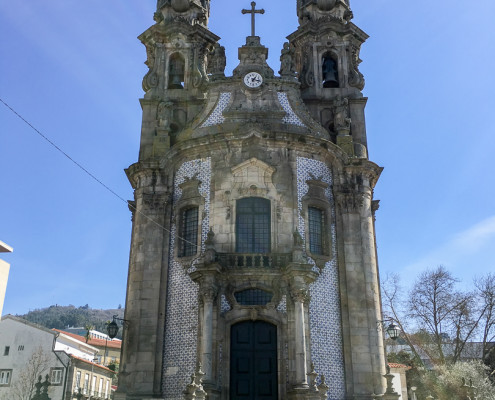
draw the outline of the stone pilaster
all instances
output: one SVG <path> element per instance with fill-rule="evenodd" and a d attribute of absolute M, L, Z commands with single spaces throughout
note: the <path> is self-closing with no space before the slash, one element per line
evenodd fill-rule
<path fill-rule="evenodd" d="M 345 348 L 348 375 L 347 384 L 350 397 L 354 399 L 369 399 L 371 389 L 376 393 L 383 393 L 384 387 L 385 360 L 382 331 L 378 329 L 377 323 L 381 318 L 381 310 L 375 242 L 374 225 L 372 209 L 372 187 L 376 181 L 379 170 L 373 172 L 365 168 L 353 170 L 348 183 L 337 188 L 336 195 L 337 212 L 341 219 L 342 240 L 339 261 L 345 274 L 344 307 L 347 334 Z"/>
<path fill-rule="evenodd" d="M 166 228 L 170 219 L 170 197 L 162 175 L 150 165 L 135 164 L 126 170 L 135 190 L 135 199 L 129 205 L 133 213 L 133 227 L 126 301 L 125 317 L 127 321 L 124 332 L 120 374 L 119 375 L 119 390 L 116 395 L 117 400 L 128 398 L 132 394 L 138 394 L 144 398 L 159 395 L 161 391 L 161 381 L 163 342 L 163 330 L 165 313 L 166 285 L 168 258 L 165 251 L 169 240 L 169 234 Z"/>

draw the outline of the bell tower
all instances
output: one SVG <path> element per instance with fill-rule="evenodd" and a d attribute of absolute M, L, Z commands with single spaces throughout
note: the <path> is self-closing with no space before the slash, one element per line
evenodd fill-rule
<path fill-rule="evenodd" d="M 359 70 L 360 59 L 359 55 L 361 46 L 369 36 L 351 22 L 353 15 L 348 1 L 338 0 L 298 0 L 299 29 L 288 37 L 295 51 L 296 69 L 302 89 L 301 94 L 313 117 L 325 127 L 331 136 L 331 140 L 352 156 L 367 157 L 367 143 L 364 116 L 366 101 L 361 92 L 365 84 L 364 77 Z"/>
<path fill-rule="evenodd" d="M 148 72 L 143 80 L 141 143 L 138 160 L 125 171 L 135 192 L 129 204 L 133 219 L 125 315 L 125 324 L 117 400 L 240 399 L 273 400 L 372 400 L 372 393 L 383 393 L 385 362 L 382 332 L 376 328 L 381 317 L 374 220 L 378 202 L 373 199 L 373 189 L 383 169 L 368 159 L 364 116 L 363 77 L 359 70 L 359 49 L 368 36 L 351 22 L 352 16 L 348 0 L 296 0 L 300 27 L 289 36 L 281 51 L 279 77 L 267 63 L 268 52 L 255 28 L 256 18 L 269 18 L 270 13 L 251 1 L 251 7 L 238 11 L 251 16 L 251 33 L 238 51 L 239 63 L 231 76 L 225 76 L 225 49 L 218 43 L 219 38 L 208 30 L 209 0 L 158 0 L 155 24 L 138 37 L 146 47 Z"/>

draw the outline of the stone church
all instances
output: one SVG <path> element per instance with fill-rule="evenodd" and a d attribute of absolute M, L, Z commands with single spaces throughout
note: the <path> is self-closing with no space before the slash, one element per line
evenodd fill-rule
<path fill-rule="evenodd" d="M 371 400 L 373 393 L 383 393 L 385 367 L 379 286 L 374 220 L 378 203 L 372 193 L 382 169 L 368 159 L 365 117 L 364 77 L 359 70 L 360 48 L 368 36 L 353 23 L 349 0 L 293 0 L 300 24 L 282 48 L 278 74 L 266 63 L 268 51 L 255 31 L 255 20 L 263 10 L 253 2 L 241 11 L 251 19 L 252 31 L 238 51 L 239 63 L 231 76 L 225 76 L 225 49 L 208 26 L 211 0 L 158 0 L 154 24 L 138 38 L 146 46 L 148 71 L 143 80 L 144 96 L 140 101 L 143 112 L 139 159 L 125 171 L 134 190 L 134 200 L 128 203 L 133 216 L 123 349 L 116 400 L 239 399 L 292 399 Z"/>

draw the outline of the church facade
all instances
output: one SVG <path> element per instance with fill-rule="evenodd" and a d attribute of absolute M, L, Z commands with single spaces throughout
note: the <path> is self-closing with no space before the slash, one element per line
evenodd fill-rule
<path fill-rule="evenodd" d="M 383 393 L 385 366 L 375 234 L 374 213 L 379 203 L 373 199 L 373 190 L 382 169 L 368 159 L 364 111 L 367 99 L 363 96 L 364 78 L 359 69 L 359 49 L 368 36 L 351 22 L 352 14 L 348 0 L 297 0 L 299 26 L 282 49 L 279 75 L 266 63 L 268 52 L 255 32 L 254 18 L 259 11 L 254 3 L 242 13 L 252 14 L 252 31 L 239 51 L 239 63 L 230 77 L 225 75 L 225 51 L 216 35 L 208 30 L 209 0 L 158 0 L 155 24 L 139 37 L 146 48 L 148 72 L 143 80 L 143 116 L 139 160 L 125 171 L 134 189 L 134 200 L 129 202 L 133 220 L 122 355 L 116 399 L 258 399 L 371 399 L 374 393 Z"/>

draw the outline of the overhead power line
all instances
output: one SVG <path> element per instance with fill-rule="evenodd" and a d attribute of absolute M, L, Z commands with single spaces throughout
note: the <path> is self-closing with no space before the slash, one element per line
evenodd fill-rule
<path fill-rule="evenodd" d="M 1 98 L 0 97 L 0 102 L 4 104 L 8 109 L 26 124 L 54 148 L 68 159 L 86 174 L 112 194 L 120 200 L 130 207 L 136 212 L 148 220 L 168 233 L 172 233 L 171 231 L 148 216 L 140 211 L 112 189 L 93 174 L 81 164 L 73 158 L 39 130 L 34 126 L 19 113 Z M 177 238 L 187 243 L 197 246 L 197 244 L 189 241 L 177 235 Z"/>

